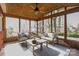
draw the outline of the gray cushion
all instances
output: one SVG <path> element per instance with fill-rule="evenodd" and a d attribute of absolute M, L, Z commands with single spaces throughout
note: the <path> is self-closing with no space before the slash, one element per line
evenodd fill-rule
<path fill-rule="evenodd" d="M 46 37 L 49 37 L 47 33 L 42 34 Z"/>

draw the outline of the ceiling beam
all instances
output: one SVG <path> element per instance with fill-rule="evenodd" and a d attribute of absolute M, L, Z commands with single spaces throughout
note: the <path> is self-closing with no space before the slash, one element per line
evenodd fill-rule
<path fill-rule="evenodd" d="M 69 6 L 79 6 L 79 4 L 77 3 L 61 3 L 63 4 L 60 3 L 56 3 L 60 5 L 61 4 L 62 6 L 58 8 L 54 9 L 52 9 L 46 13 L 48 13 L 51 12 L 60 8 L 66 7 Z"/>
<path fill-rule="evenodd" d="M 6 4 L 4 3 L 0 3 L 1 8 L 3 13 L 6 13 Z"/>
<path fill-rule="evenodd" d="M 0 7 L 0 13 L 4 14 L 3 13 L 1 6 Z"/>
<path fill-rule="evenodd" d="M 75 8 L 70 9 L 62 12 L 50 15 L 42 18 L 43 19 L 52 18 L 50 17 L 55 17 L 63 15 L 72 13 L 77 12 L 79 12 L 79 7 L 75 7 Z"/>
<path fill-rule="evenodd" d="M 37 19 L 30 18 L 22 16 L 14 15 L 15 14 L 4 13 L 7 17 L 11 17 L 23 19 L 28 20 L 29 19 L 30 20 L 37 21 Z"/>

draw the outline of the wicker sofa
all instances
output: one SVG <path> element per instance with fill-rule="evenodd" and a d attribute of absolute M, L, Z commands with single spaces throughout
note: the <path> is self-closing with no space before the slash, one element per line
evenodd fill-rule
<path fill-rule="evenodd" d="M 54 33 L 47 33 L 47 35 L 40 36 L 42 37 L 40 38 L 47 40 L 52 43 L 53 41 L 53 43 L 57 42 L 58 38 L 56 37 L 55 37 Z"/>

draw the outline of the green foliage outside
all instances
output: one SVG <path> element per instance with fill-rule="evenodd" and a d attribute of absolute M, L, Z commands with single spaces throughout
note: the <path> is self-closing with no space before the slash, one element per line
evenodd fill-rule
<path fill-rule="evenodd" d="M 72 32 L 74 33 L 69 33 L 68 36 L 69 37 L 79 38 L 79 33 Z M 58 35 L 60 36 L 64 36 L 64 33 L 59 33 Z"/>
<path fill-rule="evenodd" d="M 57 35 L 61 36 L 64 36 L 64 33 L 60 33 Z"/>
<path fill-rule="evenodd" d="M 68 37 L 72 37 L 79 38 L 79 33 L 71 32 L 73 33 L 69 33 Z"/>

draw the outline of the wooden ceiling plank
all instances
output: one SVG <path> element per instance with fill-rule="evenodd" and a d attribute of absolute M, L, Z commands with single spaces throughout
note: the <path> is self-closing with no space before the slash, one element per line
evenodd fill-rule
<path fill-rule="evenodd" d="M 13 3 L 13 4 L 6 3 L 6 10 L 7 8 L 6 14 L 9 14 L 9 17 L 11 13 L 11 15 L 15 15 L 26 18 L 33 20 L 37 19 L 35 20 L 43 18 L 44 17 L 44 18 L 48 18 L 48 16 L 46 17 L 43 16 L 45 15 L 41 15 L 44 13 L 39 12 L 39 14 L 37 15 L 35 15 L 35 10 L 34 12 L 35 4 L 36 3 L 31 4 L 33 3 L 28 4 L 27 2 L 26 4 L 18 3 L 20 4 L 16 3 L 17 4 Z M 67 6 L 78 6 L 79 4 L 75 4 L 65 3 L 42 3 L 44 4 L 40 3 L 38 5 L 40 11 L 45 12 L 45 14 L 53 10 L 59 9 L 59 8 Z M 31 8 L 32 5 L 34 8 Z M 31 13 L 31 11 L 32 11 L 32 12 Z M 61 14 L 62 14 L 62 13 L 61 12 Z"/>

